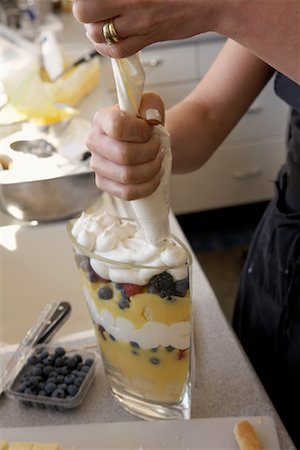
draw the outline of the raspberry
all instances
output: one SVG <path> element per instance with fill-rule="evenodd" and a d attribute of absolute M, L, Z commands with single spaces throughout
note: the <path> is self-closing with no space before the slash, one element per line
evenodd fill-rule
<path fill-rule="evenodd" d="M 135 295 L 142 293 L 144 289 L 143 286 L 132 284 L 126 283 L 128 284 L 123 284 L 122 288 L 124 296 L 125 296 L 128 298 Z"/>

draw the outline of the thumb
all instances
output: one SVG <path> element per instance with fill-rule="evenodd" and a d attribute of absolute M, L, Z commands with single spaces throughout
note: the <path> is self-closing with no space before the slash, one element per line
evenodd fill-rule
<path fill-rule="evenodd" d="M 145 120 L 151 125 L 155 125 L 162 124 L 163 126 L 165 119 L 165 110 L 163 101 L 159 95 L 153 92 L 148 92 L 143 94 L 140 106 L 140 116 Z"/>

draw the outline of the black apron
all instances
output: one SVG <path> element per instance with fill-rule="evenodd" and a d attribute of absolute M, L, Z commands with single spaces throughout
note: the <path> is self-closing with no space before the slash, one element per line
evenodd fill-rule
<path fill-rule="evenodd" d="M 280 171 L 276 183 L 276 196 L 269 204 L 254 234 L 242 275 L 233 318 L 233 327 L 240 341 L 291 437 L 296 447 L 300 449 L 300 87 L 280 74 L 276 76 L 275 89 L 278 94 L 293 106 L 288 136 L 288 151 L 287 162 Z"/>

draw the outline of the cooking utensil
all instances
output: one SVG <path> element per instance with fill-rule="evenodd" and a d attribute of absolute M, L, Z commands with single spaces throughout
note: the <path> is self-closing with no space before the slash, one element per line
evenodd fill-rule
<path fill-rule="evenodd" d="M 0 375 L 0 395 L 2 394 L 8 384 L 15 379 L 33 346 L 48 342 L 68 318 L 71 312 L 71 305 L 67 302 L 54 302 L 54 303 L 46 305 L 38 319 L 31 329 L 30 329 L 21 342 L 17 350 L 9 361 L 4 370 Z"/>
<path fill-rule="evenodd" d="M 92 51 L 84 55 L 77 60 L 72 63 L 71 65 L 66 68 L 58 75 L 50 80 L 51 82 L 55 82 L 62 77 L 68 72 L 73 69 L 82 64 L 88 62 L 96 56 L 98 55 L 99 57 L 99 53 L 95 51 Z"/>
<path fill-rule="evenodd" d="M 23 140 L 12 142 L 9 146 L 15 151 L 20 151 L 24 153 L 29 153 L 37 156 L 43 158 L 51 156 L 55 151 L 56 153 L 56 148 L 49 142 L 44 139 L 36 139 L 32 140 Z"/>
<path fill-rule="evenodd" d="M 61 220 L 73 217 L 93 204 L 99 198 L 102 193 L 96 186 L 93 172 L 88 172 L 76 173 L 54 178 L 30 181 L 5 183 L 0 181 L 0 206 L 3 210 L 19 220 L 23 220 L 27 221 L 36 220 L 40 222 L 45 222 Z"/>

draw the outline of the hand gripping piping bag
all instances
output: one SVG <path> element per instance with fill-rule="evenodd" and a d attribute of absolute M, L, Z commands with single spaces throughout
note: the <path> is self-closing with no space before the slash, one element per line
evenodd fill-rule
<path fill-rule="evenodd" d="M 134 200 L 129 202 L 131 206 L 138 228 L 143 235 L 146 241 L 157 246 L 170 237 L 169 213 L 170 199 L 170 182 L 172 159 L 170 136 L 166 129 L 161 125 L 157 125 L 153 127 L 153 132 L 160 137 L 161 145 L 160 151 L 164 154 L 162 165 L 164 172 L 158 187 L 151 195 L 145 198 Z M 139 108 L 144 88 L 145 74 L 138 53 L 128 58 L 111 60 L 116 86 L 119 105 L 121 110 L 129 114 L 138 116 Z"/>

